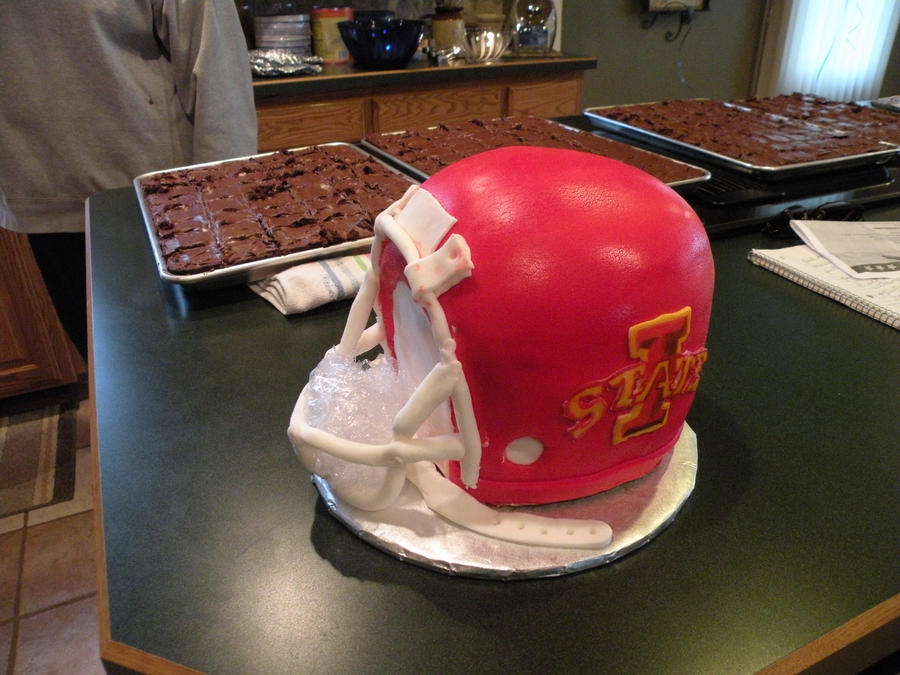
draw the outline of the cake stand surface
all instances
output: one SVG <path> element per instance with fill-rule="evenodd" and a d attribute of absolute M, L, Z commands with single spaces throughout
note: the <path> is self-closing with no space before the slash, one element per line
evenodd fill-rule
<path fill-rule="evenodd" d="M 370 512 L 357 509 L 341 501 L 332 491 L 326 479 L 314 474 L 312 479 L 330 513 L 342 522 L 361 539 L 402 560 L 451 575 L 505 580 L 543 578 L 570 574 L 609 563 L 646 544 L 672 522 L 694 488 L 697 468 L 697 441 L 694 433 L 686 423 L 672 451 L 646 476 L 591 497 L 548 505 L 514 508 L 542 516 L 603 520 L 613 528 L 613 540 L 607 547 L 599 550 L 568 549 L 521 545 L 484 536 L 458 526 L 433 513 L 425 504 L 418 490 L 408 480 L 396 502 L 386 509 Z"/>

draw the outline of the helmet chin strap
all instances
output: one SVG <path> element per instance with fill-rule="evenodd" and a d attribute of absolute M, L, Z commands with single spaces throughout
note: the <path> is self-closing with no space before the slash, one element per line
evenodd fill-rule
<path fill-rule="evenodd" d="M 483 504 L 455 484 L 442 476 L 434 464 L 425 462 L 408 465 L 406 476 L 419 490 L 427 506 L 435 513 L 460 526 L 486 536 L 515 543 L 535 546 L 588 549 L 597 550 L 605 548 L 611 543 L 613 536 L 611 527 L 605 521 L 546 517 L 514 511 L 501 511 Z"/>
<path fill-rule="evenodd" d="M 353 507 L 373 513 L 388 508 L 397 500 L 407 479 L 416 487 L 430 510 L 458 526 L 492 538 L 526 545 L 599 550 L 608 546 L 612 540 L 612 529 L 604 521 L 544 517 L 532 514 L 494 509 L 480 502 L 441 474 L 434 463 L 446 455 L 446 448 L 456 443 L 460 456 L 463 448 L 457 439 L 447 436 L 410 439 L 406 445 L 395 442 L 383 445 L 356 443 L 341 438 L 325 430 L 312 427 L 307 423 L 308 388 L 304 388 L 292 414 L 289 435 L 298 457 L 310 473 L 317 473 L 317 453 L 322 452 L 344 460 L 367 466 L 385 466 L 387 472 L 378 487 L 368 487 L 341 477 L 325 476 L 334 495 Z"/>

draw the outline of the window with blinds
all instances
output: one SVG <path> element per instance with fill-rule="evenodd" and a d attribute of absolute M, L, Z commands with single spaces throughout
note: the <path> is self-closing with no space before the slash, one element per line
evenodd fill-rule
<path fill-rule="evenodd" d="M 798 92 L 816 94 L 833 100 L 848 101 L 867 100 L 878 96 L 900 18 L 900 3 L 896 0 L 770 0 L 755 89 L 755 96 L 768 96 Z"/>

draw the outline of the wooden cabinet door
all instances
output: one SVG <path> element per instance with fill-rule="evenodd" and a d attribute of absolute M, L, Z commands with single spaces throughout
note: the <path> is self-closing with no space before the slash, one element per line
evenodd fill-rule
<path fill-rule="evenodd" d="M 421 89 L 407 93 L 401 92 L 373 97 L 373 132 L 380 133 L 403 130 L 416 127 L 429 126 L 441 123 L 458 123 L 478 118 L 502 116 L 504 107 L 504 87 L 495 84 L 487 86 L 472 86 L 435 89 Z"/>
<path fill-rule="evenodd" d="M 531 115 L 539 117 L 552 117 L 581 114 L 582 110 L 583 84 L 583 76 L 579 75 L 563 79 L 559 79 L 523 84 L 512 84 L 509 88 L 509 115 Z"/>
<path fill-rule="evenodd" d="M 328 142 L 356 142 L 364 136 L 367 99 L 362 97 L 307 102 L 289 98 L 278 98 L 270 102 L 263 99 L 257 102 L 257 113 L 259 137 L 259 151 L 264 152 Z"/>
<path fill-rule="evenodd" d="M 42 280 L 25 235 L 16 233 L 0 228 L 0 398 L 76 382 L 78 374 L 72 347 L 59 322 Z"/>

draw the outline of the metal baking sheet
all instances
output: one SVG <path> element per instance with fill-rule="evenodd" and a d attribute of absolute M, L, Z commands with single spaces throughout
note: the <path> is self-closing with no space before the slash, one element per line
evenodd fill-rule
<path fill-rule="evenodd" d="M 873 107 L 891 111 L 892 112 L 900 112 L 900 95 L 893 95 L 875 99 L 870 102 Z"/>
<path fill-rule="evenodd" d="M 141 181 L 151 177 L 178 171 L 218 166 L 276 154 L 276 151 L 219 161 L 210 162 L 172 168 L 143 174 L 133 179 L 144 223 L 160 278 L 164 281 L 194 289 L 210 289 L 247 283 L 264 278 L 294 265 L 319 259 L 349 254 L 371 248 L 373 238 L 369 237 L 325 247 L 315 248 L 257 260 L 192 274 L 174 274 L 168 271 L 159 243 L 158 236 L 141 187 Z M 412 184 L 418 181 L 384 161 L 379 157 L 356 145 L 349 143 L 337 142 L 292 148 L 287 151 L 300 151 L 314 147 L 343 146 L 371 158 L 390 171 L 408 180 Z"/>
<path fill-rule="evenodd" d="M 429 178 L 430 174 L 420 170 L 408 163 L 401 160 L 380 147 L 364 138 L 359 142 L 362 147 L 376 156 L 397 166 L 403 171 L 423 182 Z M 403 131 L 383 133 L 384 136 L 399 135 L 407 132 Z M 437 127 L 428 127 L 429 130 Z"/>
<path fill-rule="evenodd" d="M 887 162 L 900 151 L 900 147 L 886 142 L 882 143 L 884 150 L 808 162 L 772 166 L 753 164 L 688 143 L 680 141 L 607 117 L 605 111 L 627 109 L 627 105 L 608 106 L 585 108 L 584 113 L 594 124 L 600 128 L 646 144 L 663 152 L 670 151 L 680 152 L 696 161 L 707 163 L 743 173 L 765 180 L 811 176 L 840 169 L 871 165 Z M 741 106 L 733 106 L 746 110 Z"/>
<path fill-rule="evenodd" d="M 431 175 L 404 161 L 367 139 L 363 139 L 359 144 L 365 149 L 369 151 L 374 155 L 392 163 L 399 167 L 405 172 L 421 181 L 425 180 Z M 652 155 L 675 164 L 682 166 L 687 170 L 697 172 L 698 176 L 679 180 L 666 182 L 669 186 L 673 187 L 690 185 L 705 182 L 711 177 L 711 173 L 706 169 L 686 162 L 632 146 L 632 149 Z M 586 131 L 550 120 L 543 120 L 566 131 L 578 134 L 591 134 Z M 413 130 L 402 130 L 380 134 L 384 136 L 391 136 L 403 134 Z M 438 126 L 425 127 L 424 131 L 433 131 L 439 128 Z M 620 141 L 603 138 L 612 143 L 620 143 Z"/>

